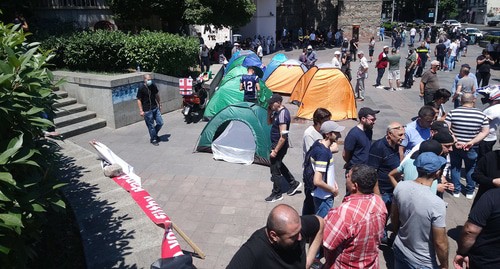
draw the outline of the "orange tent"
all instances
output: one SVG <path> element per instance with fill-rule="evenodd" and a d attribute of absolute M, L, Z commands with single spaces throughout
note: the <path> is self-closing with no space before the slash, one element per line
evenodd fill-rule
<path fill-rule="evenodd" d="M 323 64 L 313 67 L 303 74 L 295 86 L 290 98 L 290 102 L 299 103 L 299 108 L 297 114 L 298 118 L 312 119 L 314 111 L 320 107 L 328 109 L 332 115 L 332 120 L 354 119 L 357 118 L 357 112 L 353 89 L 349 81 L 343 73 L 338 68 L 334 68 L 331 64 Z"/>
<path fill-rule="evenodd" d="M 271 74 L 265 81 L 266 86 L 274 93 L 278 93 L 291 94 L 294 87 L 303 74 L 307 71 L 307 67 L 302 63 L 296 60 L 290 59 L 280 64 Z"/>

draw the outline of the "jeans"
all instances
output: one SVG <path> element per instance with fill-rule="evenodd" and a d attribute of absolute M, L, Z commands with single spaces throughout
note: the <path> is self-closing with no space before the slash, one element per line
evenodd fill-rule
<path fill-rule="evenodd" d="M 364 76 L 361 78 L 357 78 L 357 80 L 355 90 L 355 94 L 356 98 L 364 99 L 365 87 L 365 78 Z"/>
<path fill-rule="evenodd" d="M 466 194 L 474 194 L 475 184 L 472 178 L 472 174 L 475 168 L 478 155 L 477 151 L 479 147 L 473 147 L 466 151 L 454 148 L 450 153 L 450 164 L 451 178 L 455 188 L 455 193 L 461 193 L 461 187 L 460 178 L 461 174 L 462 160 L 464 161 L 466 174 L 466 181 L 467 185 L 465 189 Z"/>
<path fill-rule="evenodd" d="M 291 173 L 283 162 L 283 159 L 287 152 L 289 146 L 287 140 L 283 146 L 277 153 L 275 158 L 270 157 L 271 167 L 270 165 L 271 176 L 271 180 L 273 183 L 273 188 L 272 192 L 275 194 L 280 194 L 282 193 L 280 185 L 280 177 L 284 177 L 290 185 L 294 183 L 295 179 Z"/>
<path fill-rule="evenodd" d="M 448 70 L 450 71 L 454 69 L 455 67 L 455 62 L 456 56 L 449 56 L 448 63 Z"/>
<path fill-rule="evenodd" d="M 163 124 L 163 120 L 159 108 L 154 108 L 146 112 L 144 112 L 144 119 L 148 129 L 150 137 L 150 142 L 152 142 L 157 139 L 158 133 L 161 128 L 162 128 Z M 156 126 L 155 124 L 156 121 Z"/>
<path fill-rule="evenodd" d="M 381 85 L 381 79 L 382 79 L 385 72 L 385 68 L 377 68 L 377 72 L 376 85 Z"/>
<path fill-rule="evenodd" d="M 316 197 L 313 197 L 314 205 L 316 213 L 316 215 L 321 217 L 324 218 L 325 218 L 328 212 L 333 206 L 333 200 L 334 200 L 333 196 L 331 196 L 325 199 L 321 199 Z"/>
<path fill-rule="evenodd" d="M 414 35 L 410 35 L 410 45 L 414 45 L 415 40 L 415 36 Z"/>
<path fill-rule="evenodd" d="M 407 260 L 403 253 L 395 246 L 393 247 L 394 259 L 394 269 L 433 269 L 432 267 L 428 267 L 420 264 L 419 263 L 415 263 Z"/>

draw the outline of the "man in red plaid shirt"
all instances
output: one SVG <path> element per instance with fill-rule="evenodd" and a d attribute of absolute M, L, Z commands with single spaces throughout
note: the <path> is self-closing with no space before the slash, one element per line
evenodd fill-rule
<path fill-rule="evenodd" d="M 365 164 L 355 164 L 349 172 L 346 179 L 346 185 L 351 194 L 345 197 L 343 203 L 338 207 L 330 210 L 325 219 L 325 225 L 323 239 L 324 252 L 326 261 L 323 268 L 379 268 L 379 247 L 385 224 L 388 213 L 385 205 L 381 198 L 373 193 L 373 189 L 377 180 L 377 173 L 375 169 Z"/>

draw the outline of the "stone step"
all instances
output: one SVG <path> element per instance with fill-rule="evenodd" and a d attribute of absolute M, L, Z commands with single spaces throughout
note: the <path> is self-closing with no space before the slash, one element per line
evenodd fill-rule
<path fill-rule="evenodd" d="M 84 121 L 78 122 L 74 124 L 57 129 L 57 132 L 65 138 L 65 139 L 74 136 L 94 130 L 105 127 L 107 122 L 103 119 L 97 118 L 93 118 Z"/>
<path fill-rule="evenodd" d="M 70 114 L 79 112 L 84 111 L 87 109 L 86 105 L 84 105 L 76 103 L 77 104 L 73 104 L 58 108 L 57 109 L 55 113 L 57 119 L 57 117 L 60 117 L 65 116 Z"/>
<path fill-rule="evenodd" d="M 65 91 L 59 90 L 55 90 L 54 92 L 57 96 L 61 98 L 65 98 L 68 97 L 68 93 Z"/>
<path fill-rule="evenodd" d="M 77 100 L 74 98 L 70 97 L 66 97 L 61 99 L 56 100 L 56 101 L 53 106 L 55 107 L 53 108 L 58 108 L 66 106 L 77 103 Z"/>
<path fill-rule="evenodd" d="M 96 113 L 91 111 L 87 110 L 83 111 L 67 115 L 59 117 L 54 119 L 54 122 L 57 128 L 61 128 L 66 126 L 80 122 L 91 119 L 96 117 Z"/>

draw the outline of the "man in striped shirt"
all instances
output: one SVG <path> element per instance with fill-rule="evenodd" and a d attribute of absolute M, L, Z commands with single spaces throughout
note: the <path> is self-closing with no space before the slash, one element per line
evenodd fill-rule
<path fill-rule="evenodd" d="M 489 123 L 485 114 L 475 107 L 475 96 L 471 93 L 463 93 L 461 97 L 461 106 L 450 111 L 445 120 L 448 124 L 456 139 L 456 142 L 452 152 L 450 152 L 450 164 L 451 178 L 454 185 L 454 191 L 453 196 L 459 198 L 461 193 L 460 175 L 463 160 L 465 165 L 467 185 L 465 189 L 466 199 L 473 199 L 475 184 L 471 176 L 475 168 L 478 155 L 478 148 L 479 142 L 483 140 L 489 133 Z"/>
<path fill-rule="evenodd" d="M 355 164 L 349 172 L 346 179 L 346 186 L 351 195 L 346 196 L 342 204 L 329 212 L 325 219 L 325 226 L 323 236 L 323 245 L 325 248 L 325 257 L 326 261 L 323 268 L 379 268 L 379 247 L 388 213 L 384 203 L 381 198 L 372 192 L 377 180 L 377 172 L 374 168 L 364 164 Z"/>

